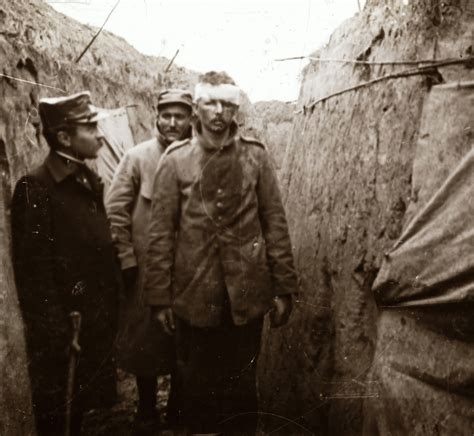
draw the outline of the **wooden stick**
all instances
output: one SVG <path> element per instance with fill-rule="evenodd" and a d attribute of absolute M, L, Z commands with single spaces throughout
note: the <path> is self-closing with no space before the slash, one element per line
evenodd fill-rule
<path fill-rule="evenodd" d="M 0 73 L 0 77 L 4 77 L 8 79 L 20 82 L 34 85 L 51 89 L 53 89 L 63 92 L 61 93 L 66 93 L 66 91 L 60 88 L 40 83 L 15 77 L 6 74 Z"/>
<path fill-rule="evenodd" d="M 179 52 L 179 49 L 177 49 L 177 50 L 173 57 L 167 66 L 165 70 L 165 73 L 167 73 L 171 67 Z"/>
<path fill-rule="evenodd" d="M 391 79 L 399 78 L 428 73 L 438 67 L 459 64 L 466 64 L 470 62 L 474 62 L 474 56 L 460 59 L 454 59 L 437 62 L 432 64 L 414 69 L 405 70 L 400 72 L 388 74 L 347 88 L 341 89 L 341 90 L 312 102 L 309 106 L 305 107 L 305 109 L 313 109 L 317 104 L 339 95 L 365 87 L 383 81 Z"/>
<path fill-rule="evenodd" d="M 115 5 L 110 12 L 99 30 L 93 37 L 75 61 L 75 64 L 79 62 L 83 56 L 94 42 L 99 35 L 102 31 L 113 12 L 120 2 L 122 0 L 117 0 L 116 4 Z"/>
<path fill-rule="evenodd" d="M 409 65 L 430 64 L 458 59 L 459 58 L 451 58 L 438 60 L 434 59 L 408 60 L 379 61 L 367 61 L 347 59 L 331 58 L 323 58 L 307 56 L 296 56 L 293 57 L 274 59 L 274 61 L 279 62 L 293 60 L 298 60 L 307 59 L 318 62 L 327 62 L 342 63 L 360 65 Z"/>

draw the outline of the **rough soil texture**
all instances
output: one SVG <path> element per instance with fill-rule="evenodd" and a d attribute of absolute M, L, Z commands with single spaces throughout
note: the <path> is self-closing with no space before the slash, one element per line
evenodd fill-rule
<path fill-rule="evenodd" d="M 248 134 L 259 138 L 263 141 L 270 151 L 275 162 L 278 171 L 281 167 L 293 127 L 293 119 L 296 108 L 294 104 L 274 100 L 272 101 L 266 101 L 258 102 L 253 105 L 253 116 L 246 119 L 246 130 Z"/>
<path fill-rule="evenodd" d="M 406 208 L 417 199 L 412 196 L 412 171 L 424 99 L 431 86 L 438 83 L 473 79 L 472 66 L 453 66 L 410 77 L 388 80 L 334 97 L 315 105 L 313 109 L 303 108 L 316 100 L 340 90 L 380 76 L 416 66 L 370 66 L 312 61 L 305 70 L 298 106 L 301 112 L 295 116 L 293 130 L 280 173 L 287 212 L 301 284 L 301 293 L 292 322 L 282 331 L 268 331 L 260 364 L 260 385 L 262 409 L 266 431 L 284 435 L 301 434 L 359 435 L 362 431 L 364 416 L 363 397 L 378 395 L 377 384 L 369 375 L 374 357 L 377 311 L 371 291 L 384 251 L 396 241 L 406 220 Z M 314 57 L 378 61 L 391 60 L 439 59 L 473 55 L 474 9 L 467 1 L 391 1 L 371 0 L 357 16 L 341 25 L 333 34 L 327 46 L 315 53 Z"/>
<path fill-rule="evenodd" d="M 129 436 L 134 434 L 134 414 L 137 406 L 136 401 L 137 397 L 136 386 L 134 377 L 124 372 L 119 371 L 118 376 L 118 401 L 116 406 L 109 410 L 92 410 L 84 417 L 83 432 L 84 436 L 102 436 L 106 435 L 123 436 Z M 161 415 L 164 416 L 169 388 L 169 377 L 159 377 L 158 382 L 158 401 L 157 408 Z M 163 429 L 157 429 L 154 436 L 173 436 L 172 432 L 163 425 Z"/>

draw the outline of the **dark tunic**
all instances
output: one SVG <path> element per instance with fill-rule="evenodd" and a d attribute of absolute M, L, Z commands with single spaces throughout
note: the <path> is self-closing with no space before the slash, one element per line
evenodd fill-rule
<path fill-rule="evenodd" d="M 154 179 L 145 282 L 144 289 L 150 306 L 171 306 L 175 315 L 195 327 L 215 327 L 220 325 L 225 308 L 225 299 L 229 297 L 231 317 L 237 326 L 262 317 L 271 307 L 273 296 L 296 293 L 297 281 L 287 223 L 275 173 L 270 157 L 264 145 L 255 140 L 238 135 L 237 126 L 232 127 L 230 139 L 218 150 L 203 137 L 197 124 L 194 138 L 169 145 L 161 159 Z"/>
<path fill-rule="evenodd" d="M 112 404 L 116 395 L 114 352 L 119 292 L 121 285 L 119 268 L 102 199 L 102 186 L 97 175 L 85 166 L 69 161 L 52 152 L 41 166 L 17 182 L 12 202 L 12 243 L 15 274 L 20 306 L 25 322 L 27 347 L 34 409 L 37 420 L 60 418 L 64 409 L 69 345 L 71 336 L 68 316 L 71 311 L 79 311 L 82 315 L 82 326 L 79 342 L 82 349 L 76 369 L 75 408 L 99 407 Z"/>

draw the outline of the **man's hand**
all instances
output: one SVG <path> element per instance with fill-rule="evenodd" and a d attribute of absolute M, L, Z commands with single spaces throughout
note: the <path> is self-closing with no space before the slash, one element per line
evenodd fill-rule
<path fill-rule="evenodd" d="M 153 306 L 152 309 L 152 320 L 160 325 L 167 334 L 173 335 L 175 329 L 174 318 L 173 313 L 171 308 L 167 306 Z"/>
<path fill-rule="evenodd" d="M 272 301 L 273 307 L 270 312 L 270 324 L 272 328 L 277 328 L 282 326 L 286 324 L 292 311 L 292 295 L 290 294 L 288 295 L 282 295 L 274 297 Z"/>
<path fill-rule="evenodd" d="M 124 284 L 126 293 L 131 293 L 134 288 L 135 287 L 138 276 L 138 267 L 134 266 L 129 268 L 122 270 L 122 277 Z"/>

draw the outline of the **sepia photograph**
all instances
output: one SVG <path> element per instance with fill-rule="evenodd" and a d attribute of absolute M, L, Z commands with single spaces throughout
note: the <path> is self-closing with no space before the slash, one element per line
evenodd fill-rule
<path fill-rule="evenodd" d="M 474 436 L 474 0 L 0 0 L 0 243 L 2 258 L 0 269 L 0 436 Z"/>

